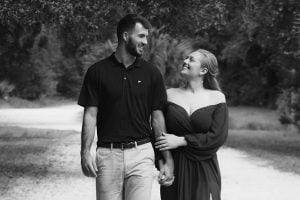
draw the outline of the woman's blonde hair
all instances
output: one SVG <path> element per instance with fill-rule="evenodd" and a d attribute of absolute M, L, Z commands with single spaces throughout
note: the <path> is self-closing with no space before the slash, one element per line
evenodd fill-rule
<path fill-rule="evenodd" d="M 203 56 L 203 58 L 201 60 L 201 68 L 207 68 L 208 72 L 204 75 L 203 82 L 203 84 L 204 88 L 208 89 L 217 90 L 221 91 L 218 80 L 217 79 L 217 75 L 219 74 L 218 63 L 216 58 L 215 55 L 208 51 L 203 49 L 199 49 L 194 52 L 198 52 L 202 54 Z"/>

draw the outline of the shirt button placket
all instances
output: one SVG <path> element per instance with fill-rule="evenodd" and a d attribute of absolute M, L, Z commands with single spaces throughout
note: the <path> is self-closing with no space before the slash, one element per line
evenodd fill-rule
<path fill-rule="evenodd" d="M 127 74 L 126 69 L 124 69 L 123 74 L 123 80 L 127 80 Z"/>
<path fill-rule="evenodd" d="M 127 83 L 127 75 L 126 70 L 124 70 L 123 77 L 123 98 L 124 96 L 126 91 Z"/>

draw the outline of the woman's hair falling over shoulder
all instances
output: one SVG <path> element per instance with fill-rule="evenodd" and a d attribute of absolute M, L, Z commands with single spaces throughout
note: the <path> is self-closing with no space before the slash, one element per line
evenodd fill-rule
<path fill-rule="evenodd" d="M 199 49 L 195 51 L 198 52 L 202 54 L 203 55 L 203 59 L 201 61 L 201 67 L 203 68 L 207 68 L 208 72 L 204 75 L 203 82 L 203 84 L 204 88 L 213 90 L 217 90 L 221 91 L 217 77 L 219 73 L 218 63 L 216 58 L 215 55 L 208 51 L 203 49 Z"/>

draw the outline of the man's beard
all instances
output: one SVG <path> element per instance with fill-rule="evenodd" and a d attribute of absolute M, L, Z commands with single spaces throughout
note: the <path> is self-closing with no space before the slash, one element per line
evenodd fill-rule
<path fill-rule="evenodd" d="M 127 44 L 126 43 L 126 48 L 129 53 L 133 56 L 137 57 L 141 56 L 141 54 L 137 52 L 136 46 L 132 39 L 130 37 L 129 40 Z"/>

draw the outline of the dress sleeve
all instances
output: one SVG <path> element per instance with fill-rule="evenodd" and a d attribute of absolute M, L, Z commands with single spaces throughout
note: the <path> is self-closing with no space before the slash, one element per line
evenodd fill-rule
<path fill-rule="evenodd" d="M 226 105 L 227 104 L 218 104 L 212 115 L 212 122 L 211 127 L 209 132 L 205 133 L 201 133 L 189 134 L 185 135 L 185 138 L 187 142 L 187 146 L 184 148 L 189 152 L 193 153 L 192 152 L 196 153 L 202 151 L 200 152 L 205 152 L 209 154 L 217 152 L 218 148 L 222 146 L 225 142 L 228 135 L 228 109 Z"/>
<path fill-rule="evenodd" d="M 86 73 L 80 93 L 78 100 L 78 104 L 82 106 L 98 106 L 99 102 L 99 82 L 100 82 L 97 77 L 98 75 L 96 71 L 96 66 L 94 65 L 90 67 Z"/>

